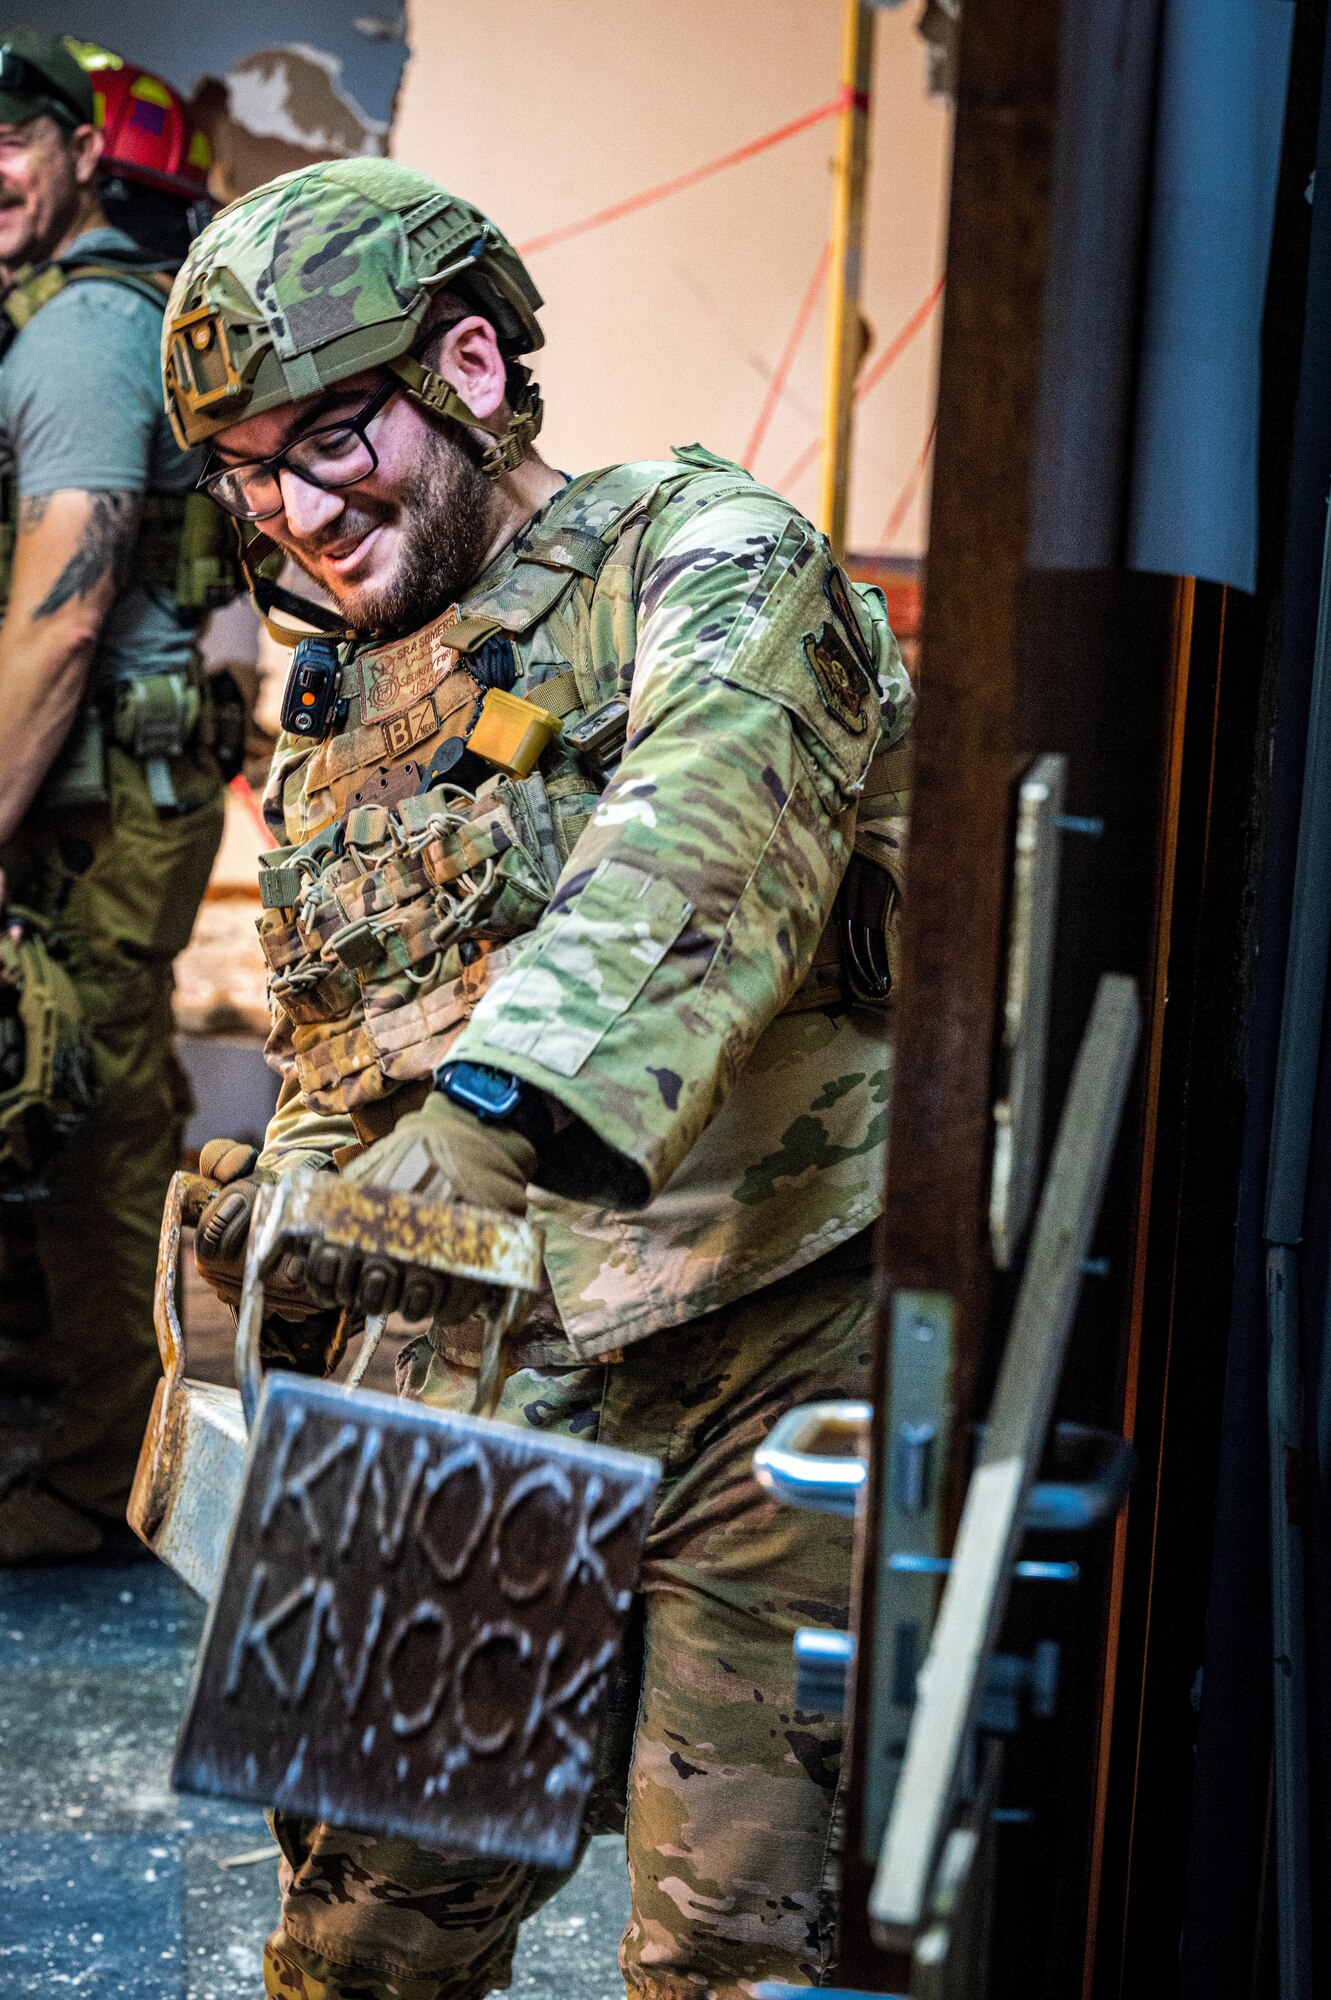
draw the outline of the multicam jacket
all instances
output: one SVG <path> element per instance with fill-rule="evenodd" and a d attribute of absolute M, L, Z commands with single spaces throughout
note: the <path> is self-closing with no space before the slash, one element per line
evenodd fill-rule
<path fill-rule="evenodd" d="M 892 940 L 905 830 L 905 737 L 914 700 L 878 593 L 851 587 L 808 522 L 737 468 L 694 446 L 669 463 L 622 466 L 572 481 L 497 559 L 456 610 L 406 641 L 360 649 L 344 660 L 345 723 L 319 744 L 281 738 L 265 807 L 284 845 L 266 858 L 261 936 L 271 969 L 272 1059 L 286 1079 L 264 1158 L 273 1165 L 387 1130 L 447 1053 L 514 1073 L 568 1107 L 639 1179 L 647 1205 L 614 1209 L 532 1190 L 532 1216 L 544 1225 L 548 1274 L 570 1344 L 588 1359 L 713 1309 L 817 1258 L 874 1220 L 881 1206 L 891 1062 L 878 989 L 847 975 L 839 940 L 867 899 L 880 935 Z M 487 688 L 531 699 L 565 723 L 529 777 L 496 776 L 467 745 Z M 613 769 L 604 744 L 619 714 L 628 733 Z"/>

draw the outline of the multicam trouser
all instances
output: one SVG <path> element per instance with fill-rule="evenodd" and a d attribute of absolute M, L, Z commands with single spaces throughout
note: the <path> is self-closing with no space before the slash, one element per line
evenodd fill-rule
<path fill-rule="evenodd" d="M 602 1746 L 603 1777 L 585 1830 L 625 1829 L 633 1904 L 619 1959 L 629 1993 L 660 2000 L 736 1999 L 764 1977 L 818 1985 L 831 1969 L 835 1949 L 834 1832 L 841 1722 L 794 1708 L 791 1639 L 799 1625 L 845 1626 L 852 1536 L 848 1523 L 775 1506 L 752 1479 L 752 1455 L 780 1412 L 803 1401 L 866 1393 L 870 1315 L 866 1241 L 863 1237 L 826 1260 L 697 1321 L 653 1336 L 607 1364 L 521 1371 L 508 1380 L 499 1414 L 512 1422 L 646 1453 L 660 1459 L 664 1475 L 640 1579 L 640 1648 Z M 284 1921 L 265 1951 L 266 1992 L 283 2000 L 469 2000 L 507 1986 L 518 1926 L 568 1879 L 559 1872 L 450 1856 L 394 1840 L 278 1817 Z M 419 1340 L 403 1351 L 400 1386 L 429 1402 L 466 1407 L 473 1383 Z"/>
<path fill-rule="evenodd" d="M 187 942 L 223 830 L 220 781 L 212 760 L 181 756 L 169 761 L 180 810 L 159 811 L 137 761 L 112 745 L 107 751 L 110 805 L 31 814 L 0 856 L 12 896 L 54 917 L 94 1049 L 96 1095 L 91 1115 L 53 1166 L 47 1197 L 0 1207 L 0 1391 L 30 1397 L 47 1418 L 30 1476 L 91 1516 L 121 1518 L 160 1367 L 152 1325 L 152 1295 L 163 1200 L 178 1157 L 183 1082 L 172 1052 L 172 960 Z"/>

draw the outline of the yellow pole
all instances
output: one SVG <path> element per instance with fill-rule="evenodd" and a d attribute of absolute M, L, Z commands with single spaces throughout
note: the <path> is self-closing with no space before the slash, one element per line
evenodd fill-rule
<path fill-rule="evenodd" d="M 838 557 L 844 553 L 851 450 L 854 379 L 860 359 L 861 325 L 859 308 L 863 231 L 868 160 L 868 118 L 872 63 L 873 8 L 870 0 L 844 0 L 840 79 L 844 102 L 838 121 L 833 177 L 833 199 L 825 351 L 819 519 Z"/>

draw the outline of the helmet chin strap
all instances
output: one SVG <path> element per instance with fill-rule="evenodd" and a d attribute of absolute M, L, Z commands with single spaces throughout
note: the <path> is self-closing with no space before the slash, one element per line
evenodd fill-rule
<path fill-rule="evenodd" d="M 352 627 L 331 610 L 281 585 L 278 579 L 286 561 L 284 552 L 255 525 L 236 522 L 242 571 L 247 582 L 250 599 L 270 637 L 279 644 L 293 649 L 309 632 L 279 623 L 271 614 L 278 610 L 319 632 L 348 641 L 356 636 Z"/>
<path fill-rule="evenodd" d="M 398 376 L 411 399 L 430 412 L 483 432 L 492 439 L 481 460 L 481 470 L 493 480 L 520 466 L 541 426 L 544 404 L 527 368 L 510 362 L 510 371 L 521 380 L 507 424 L 498 433 L 477 416 L 442 375 L 408 352 L 385 365 Z M 307 633 L 278 622 L 271 614 L 279 611 L 320 632 L 343 639 L 356 638 L 356 631 L 335 613 L 282 585 L 278 580 L 286 559 L 282 550 L 254 524 L 236 523 L 241 563 L 252 603 L 270 636 L 281 645 L 293 648 Z"/>
<path fill-rule="evenodd" d="M 481 468 L 492 480 L 518 468 L 542 425 L 543 403 L 528 370 L 510 362 L 512 372 L 521 377 L 521 386 L 515 398 L 507 425 L 498 432 L 476 415 L 442 375 L 422 363 L 408 352 L 385 365 L 398 376 L 411 399 L 432 414 L 451 418 L 470 428 L 481 429 L 492 441 L 482 456 Z"/>

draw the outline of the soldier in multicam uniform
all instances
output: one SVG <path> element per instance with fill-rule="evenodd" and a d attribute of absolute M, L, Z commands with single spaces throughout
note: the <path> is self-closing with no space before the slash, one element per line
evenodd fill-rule
<path fill-rule="evenodd" d="M 910 692 L 879 594 L 850 587 L 822 538 L 784 501 L 701 447 L 564 481 L 531 449 L 541 405 L 519 356 L 539 346 L 538 295 L 509 244 L 475 210 L 399 164 L 356 160 L 300 170 L 227 209 L 199 239 L 173 294 L 164 344 L 167 399 L 182 442 L 212 442 L 208 489 L 240 519 L 259 583 L 288 552 L 325 588 L 346 634 L 298 653 L 266 808 L 280 842 L 261 876 L 281 1100 L 258 1163 L 220 1141 L 207 1155 L 223 1186 L 196 1236 L 201 1269 L 234 1298 L 256 1186 L 294 1166 L 337 1167 L 357 1181 L 533 1216 L 544 1228 L 549 1295 L 508 1355 L 501 1418 L 653 1454 L 665 1473 L 641 1578 L 640 1657 L 589 1831 L 625 1825 L 634 1904 L 620 1959 L 633 1995 L 741 1994 L 763 1977 L 821 1984 L 834 1961 L 833 1850 L 840 1724 L 794 1709 L 791 1636 L 799 1624 L 845 1624 L 851 1540 L 841 1524 L 774 1507 L 751 1478 L 752 1453 L 781 1411 L 808 1399 L 865 1393 L 871 1227 L 880 1206 L 890 1073 L 883 1012 L 894 945 Z M 284 1917 L 265 1954 L 267 1992 L 311 2000 L 442 2000 L 506 1986 L 517 1927 L 560 1885 L 561 1875 L 279 1817 Z M 403 1394 L 466 1408 L 480 1360 L 468 1298 L 442 1281 L 318 1243 L 282 1271 L 293 1310 L 339 1302 L 431 1320 L 398 1362 Z M 273 1350 L 310 1367 L 325 1362 L 319 1318 L 273 1322 Z"/>

